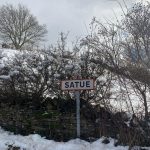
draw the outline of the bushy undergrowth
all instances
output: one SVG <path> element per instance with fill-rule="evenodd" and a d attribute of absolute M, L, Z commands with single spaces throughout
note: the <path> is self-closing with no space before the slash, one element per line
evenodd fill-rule
<path fill-rule="evenodd" d="M 76 112 L 75 106 L 76 102 L 72 99 L 68 99 L 48 98 L 42 103 L 37 107 L 32 103 L 26 103 L 26 105 L 13 104 L 7 103 L 1 103 L 0 112 L 0 125 L 7 130 L 11 131 L 17 134 L 27 135 L 29 134 L 36 133 L 41 135 L 49 139 L 53 139 L 59 141 L 66 141 L 72 138 L 76 138 L 76 116 L 75 112 Z M 83 99 L 81 99 L 81 138 L 90 141 L 96 139 L 103 136 L 108 137 L 112 137 L 117 139 L 115 145 L 129 145 L 133 146 L 134 145 L 149 146 L 149 132 L 150 130 L 148 126 L 145 121 L 138 119 L 135 115 L 129 116 L 124 112 L 120 112 L 114 113 L 109 110 L 97 106 L 93 106 Z"/>

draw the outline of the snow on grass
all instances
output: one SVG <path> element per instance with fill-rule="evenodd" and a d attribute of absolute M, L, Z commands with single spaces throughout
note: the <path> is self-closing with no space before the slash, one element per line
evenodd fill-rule
<path fill-rule="evenodd" d="M 67 142 L 56 142 L 52 140 L 48 140 L 43 138 L 39 135 L 35 134 L 26 136 L 16 135 L 13 134 L 9 132 L 5 131 L 1 128 L 0 129 L 0 150 L 7 150 L 10 145 L 14 146 L 15 147 L 20 147 L 21 150 L 126 150 L 128 149 L 127 145 L 126 147 L 120 146 L 114 147 L 114 140 L 112 139 L 110 139 L 110 143 L 108 144 L 103 144 L 102 141 L 103 140 L 102 138 L 92 143 L 91 143 L 78 139 L 71 140 Z"/>

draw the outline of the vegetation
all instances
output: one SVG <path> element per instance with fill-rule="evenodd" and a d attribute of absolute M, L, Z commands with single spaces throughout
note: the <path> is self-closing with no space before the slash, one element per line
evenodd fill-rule
<path fill-rule="evenodd" d="M 83 132 L 85 128 L 87 130 L 80 135 L 85 139 L 92 137 L 97 138 L 100 136 L 114 137 L 119 141 L 114 144 L 127 144 L 131 147 L 134 145 L 149 145 L 150 129 L 149 103 L 150 81 L 149 79 L 150 75 L 149 65 L 150 59 L 150 50 L 149 52 L 150 43 L 149 24 L 150 4 L 144 5 L 138 2 L 134 7 L 128 10 L 121 22 L 103 24 L 95 19 L 93 19 L 91 24 L 92 28 L 91 34 L 84 38 L 70 49 L 67 46 L 67 35 L 61 33 L 57 45 L 51 45 L 48 49 L 32 51 L 24 51 L 19 53 L 12 59 L 7 62 L 4 67 L 1 67 L 0 74 L 0 98 L 1 108 L 0 115 L 1 124 L 6 128 L 5 122 L 9 122 L 8 125 L 15 126 L 14 132 L 20 127 L 19 134 L 24 126 L 25 135 L 31 132 L 43 133 L 42 135 L 46 134 L 47 138 L 52 138 L 60 140 L 64 140 L 75 137 L 75 103 L 73 94 L 68 92 L 61 91 L 60 86 L 60 80 L 71 79 L 78 75 L 81 78 L 94 78 L 96 81 L 96 91 L 81 91 L 81 117 Z M 10 115 L 5 109 L 10 109 Z M 12 116 L 18 115 L 16 119 Z M 23 118 L 28 118 L 25 122 Z M 50 123 L 45 125 L 45 121 Z M 46 128 L 43 132 L 43 126 Z M 59 122 L 67 122 L 65 124 Z M 3 54 L 0 58 L 3 59 Z M 70 132 L 66 133 L 68 129 Z"/>
<path fill-rule="evenodd" d="M 39 24 L 35 16 L 34 16 L 30 13 L 29 9 L 22 5 L 18 5 L 18 7 L 14 7 L 13 5 L 8 4 L 6 5 L 2 5 L 0 8 L 0 37 L 3 42 L 7 44 L 9 44 L 16 49 L 21 49 L 26 46 L 27 47 L 31 47 L 36 44 L 37 44 L 43 40 L 47 32 L 46 27 L 45 25 L 39 25 Z"/>

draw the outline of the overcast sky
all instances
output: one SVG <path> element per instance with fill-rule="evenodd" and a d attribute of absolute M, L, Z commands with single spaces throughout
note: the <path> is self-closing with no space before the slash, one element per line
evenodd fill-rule
<path fill-rule="evenodd" d="M 48 25 L 47 26 L 48 32 L 48 38 L 47 36 L 48 43 L 54 43 L 58 38 L 59 33 L 61 32 L 65 32 L 65 33 L 69 32 L 69 38 L 71 42 L 77 38 L 78 38 L 82 37 L 88 33 L 89 24 L 92 20 L 93 16 L 99 19 L 108 18 L 108 19 L 113 16 L 114 16 L 113 11 L 118 15 L 120 15 L 121 10 L 118 4 L 115 0 L 0 0 L 0 5 L 7 4 L 5 3 L 10 3 L 16 5 L 19 3 L 23 4 L 28 7 L 32 14 L 37 17 L 39 23 Z M 125 0 L 126 4 L 130 7 L 136 0 Z M 121 0 L 117 0 L 121 2 L 123 1 Z"/>

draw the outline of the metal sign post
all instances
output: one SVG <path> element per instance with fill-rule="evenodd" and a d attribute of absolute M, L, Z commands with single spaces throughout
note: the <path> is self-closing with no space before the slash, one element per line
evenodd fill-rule
<path fill-rule="evenodd" d="M 77 128 L 77 137 L 80 138 L 80 91 L 83 90 L 90 90 L 94 89 L 94 80 L 92 79 L 78 79 L 74 80 L 65 80 L 61 81 L 61 90 L 66 91 L 75 91 L 74 93 L 76 100 L 76 112 Z"/>
<path fill-rule="evenodd" d="M 76 112 L 77 126 L 77 137 L 80 138 L 80 92 L 79 91 L 75 91 L 76 103 Z"/>

